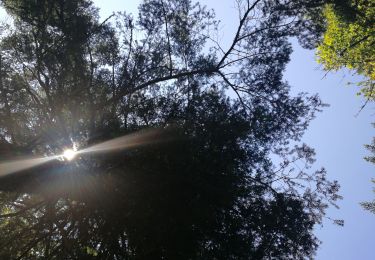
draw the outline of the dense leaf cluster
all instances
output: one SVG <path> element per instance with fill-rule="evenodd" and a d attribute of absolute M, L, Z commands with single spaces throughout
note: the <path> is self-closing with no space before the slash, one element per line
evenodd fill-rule
<path fill-rule="evenodd" d="M 343 3 L 334 5 L 327 5 L 324 11 L 324 15 L 326 20 L 327 25 L 323 40 L 319 45 L 318 49 L 319 62 L 323 64 L 325 69 L 329 71 L 344 68 L 352 70 L 361 75 L 365 76 L 366 79 L 358 84 L 362 87 L 361 92 L 367 99 L 374 100 L 374 91 L 375 69 L 374 60 L 375 54 L 373 46 L 375 41 L 374 24 L 375 26 L 375 3 L 372 1 L 343 1 Z"/>

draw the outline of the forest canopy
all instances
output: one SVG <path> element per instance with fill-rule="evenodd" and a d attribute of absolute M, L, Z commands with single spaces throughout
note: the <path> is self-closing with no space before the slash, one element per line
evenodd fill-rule
<path fill-rule="evenodd" d="M 302 259 L 313 256 L 320 242 L 313 233 L 314 225 L 322 223 L 327 207 L 338 201 L 338 182 L 327 179 L 325 169 L 313 169 L 315 151 L 300 140 L 309 123 L 323 106 L 318 96 L 304 93 L 292 97 L 288 83 L 283 80 L 283 73 L 292 53 L 289 37 L 298 37 L 303 44 L 308 44 L 314 35 L 310 33 L 313 25 L 306 17 L 322 7 L 323 1 L 301 0 L 296 1 L 272 0 L 238 1 L 239 20 L 229 47 L 225 50 L 217 40 L 219 27 L 213 11 L 191 0 L 146 0 L 141 3 L 138 14 L 118 13 L 99 22 L 98 10 L 89 0 L 34 0 L 3 0 L 2 5 L 12 17 L 12 23 L 2 25 L 0 48 L 0 155 L 4 165 L 15 158 L 39 158 L 59 156 L 66 148 L 96 152 L 78 154 L 71 162 L 60 158 L 14 173 L 1 170 L 0 191 L 0 259 L 182 259 Z M 103 142 L 116 148 L 99 151 Z M 127 149 L 119 149 L 120 140 L 126 140 Z"/>

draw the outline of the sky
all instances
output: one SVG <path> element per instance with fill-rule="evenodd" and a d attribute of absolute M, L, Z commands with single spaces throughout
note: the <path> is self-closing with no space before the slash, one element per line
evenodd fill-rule
<path fill-rule="evenodd" d="M 373 245 L 375 241 L 375 215 L 363 210 L 358 203 L 372 200 L 375 196 L 372 191 L 373 187 L 370 181 L 374 176 L 373 171 L 375 166 L 363 160 L 363 156 L 370 155 L 363 145 L 370 143 L 374 134 L 374 129 L 371 124 L 374 120 L 375 108 L 373 104 L 369 104 L 356 116 L 365 101 L 362 97 L 356 95 L 358 89 L 354 86 L 348 86 L 347 82 L 356 82 L 360 78 L 351 76 L 347 71 L 326 74 L 316 62 L 315 52 L 303 49 L 292 39 L 294 50 L 290 63 L 286 70 L 284 78 L 292 87 L 292 93 L 305 92 L 313 94 L 318 93 L 323 101 L 330 105 L 317 115 L 304 135 L 303 141 L 315 148 L 317 156 L 316 168 L 323 166 L 327 169 L 329 178 L 338 180 L 341 185 L 341 195 L 345 198 L 339 202 L 340 209 L 330 208 L 327 213 L 330 218 L 345 219 L 345 227 L 334 226 L 327 218 L 323 226 L 316 226 L 316 234 L 322 242 L 315 259 L 322 260 L 338 259 L 343 260 L 367 260 L 374 259 L 373 252 Z M 238 21 L 234 0 L 222 0 L 219 5 L 217 0 L 200 0 L 202 4 L 215 10 L 217 19 L 221 20 L 220 27 L 222 33 L 220 37 L 224 46 L 232 40 Z M 125 11 L 137 17 L 137 7 L 140 0 L 125 1 L 111 0 L 94 0 L 95 5 L 100 8 L 101 21 L 110 16 L 113 11 Z M 0 11 L 0 17 L 4 18 L 4 12 Z"/>
<path fill-rule="evenodd" d="M 370 143 L 374 134 L 374 129 L 371 124 L 374 120 L 374 105 L 370 104 L 356 117 L 365 100 L 356 95 L 358 89 L 354 86 L 347 86 L 348 82 L 358 81 L 359 78 L 351 77 L 348 72 L 329 73 L 325 78 L 325 73 L 315 61 L 314 51 L 309 51 L 296 47 L 285 75 L 285 79 L 293 86 L 294 90 L 305 91 L 312 93 L 319 93 L 322 100 L 331 106 L 324 109 L 311 124 L 304 137 L 304 141 L 315 148 L 317 155 L 317 161 L 316 166 L 323 166 L 327 169 L 329 178 L 338 180 L 341 186 L 341 194 L 344 198 L 339 204 L 340 210 L 330 209 L 327 216 L 345 220 L 345 226 L 341 228 L 325 220 L 324 227 L 317 227 L 316 233 L 319 238 L 323 242 L 318 252 L 316 259 L 326 260 L 331 259 L 352 260 L 356 259 L 367 260 L 374 259 L 373 250 L 375 239 L 375 215 L 363 210 L 359 204 L 360 202 L 373 200 L 375 195 L 372 191 L 373 187 L 370 181 L 373 176 L 374 165 L 365 161 L 363 157 L 369 154 L 363 144 Z"/>
<path fill-rule="evenodd" d="M 339 202 L 340 209 L 330 208 L 327 215 L 333 219 L 344 219 L 345 223 L 344 227 L 335 226 L 328 218 L 324 221 L 323 226 L 316 226 L 316 235 L 322 242 L 315 258 L 319 260 L 330 260 L 334 259 L 347 260 L 374 260 L 373 247 L 375 240 L 375 215 L 363 210 L 359 203 L 363 201 L 371 201 L 375 196 L 372 191 L 373 187 L 370 181 L 374 176 L 374 165 L 365 161 L 363 157 L 369 154 L 364 145 L 370 143 L 374 134 L 374 129 L 371 124 L 374 120 L 375 108 L 373 104 L 368 104 L 357 117 L 356 115 L 366 100 L 356 95 L 358 88 L 354 86 L 348 86 L 347 82 L 357 82 L 360 78 L 352 76 L 348 71 L 326 74 L 316 62 L 314 51 L 302 49 L 296 41 L 292 40 L 294 48 L 290 63 L 287 68 L 284 77 L 292 87 L 292 93 L 307 92 L 313 94 L 318 93 L 323 101 L 330 105 L 317 115 L 304 135 L 303 141 L 316 149 L 317 161 L 315 165 L 317 169 L 323 166 L 327 169 L 329 178 L 338 180 L 341 185 L 341 195 L 345 198 Z M 217 17 L 221 22 L 219 27 L 223 33 L 219 36 L 223 45 L 228 45 L 232 39 L 238 22 L 238 18 L 234 0 L 216 1 L 218 0 L 200 0 L 201 4 L 214 9 Z M 125 11 L 132 14 L 136 17 L 139 0 L 123 2 L 116 0 L 94 0 L 95 4 L 101 9 L 100 13 L 102 21 L 114 11 Z"/>

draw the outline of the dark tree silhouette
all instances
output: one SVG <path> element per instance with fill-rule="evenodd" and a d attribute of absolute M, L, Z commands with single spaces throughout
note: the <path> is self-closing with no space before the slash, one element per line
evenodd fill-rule
<path fill-rule="evenodd" d="M 316 1 L 263 1 L 239 1 L 240 20 L 231 45 L 224 51 L 215 36 L 218 32 L 213 12 L 188 0 L 146 0 L 139 7 L 138 20 L 129 14 L 119 13 L 99 23 L 97 10 L 90 1 L 2 0 L 3 5 L 14 19 L 14 24 L 5 29 L 1 39 L 0 94 L 0 157 L 9 160 L 19 156 L 44 156 L 61 154 L 63 150 L 74 145 L 81 149 L 122 136 L 129 136 L 128 148 L 79 155 L 72 161 L 54 160 L 36 167 L 3 176 L 0 180 L 0 259 L 240 259 L 302 259 L 313 255 L 319 243 L 313 232 L 314 225 L 321 223 L 326 208 L 338 199 L 338 183 L 327 180 L 324 168 L 313 172 L 314 150 L 299 141 L 308 124 L 322 105 L 318 97 L 303 94 L 293 97 L 289 94 L 289 85 L 281 79 L 292 50 L 287 37 L 302 35 L 306 30 L 305 13 L 317 7 Z"/>

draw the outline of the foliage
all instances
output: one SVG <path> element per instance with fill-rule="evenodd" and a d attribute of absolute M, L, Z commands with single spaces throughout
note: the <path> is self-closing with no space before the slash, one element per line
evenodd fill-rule
<path fill-rule="evenodd" d="M 375 41 L 374 26 L 375 8 L 374 1 L 360 0 L 362 1 L 344 1 L 339 5 L 327 5 L 324 11 L 327 25 L 323 40 L 317 49 L 319 58 L 318 61 L 323 64 L 326 70 L 337 70 L 344 67 L 355 71 L 359 74 L 364 76 L 368 79 L 358 84 L 362 87 L 361 93 L 366 97 L 370 99 L 374 99 L 375 61 L 375 52 L 373 46 Z"/>
<path fill-rule="evenodd" d="M 372 144 L 366 145 L 365 146 L 371 153 L 373 155 L 365 157 L 365 160 L 372 163 L 375 163 L 375 137 Z M 360 204 L 365 208 L 365 209 L 370 211 L 374 213 L 375 215 L 375 203 L 374 201 L 372 202 L 364 202 Z M 375 182 L 375 180 L 372 180 L 372 182 Z"/>
<path fill-rule="evenodd" d="M 375 53 L 374 49 L 375 37 L 374 29 L 375 21 L 375 2 L 371 0 L 331 0 L 326 5 L 321 7 L 322 15 L 315 13 L 311 13 L 313 28 L 319 28 L 312 31 L 314 41 L 310 46 L 317 47 L 318 62 L 322 64 L 327 71 L 336 70 L 346 68 L 350 70 L 354 70 L 357 74 L 364 76 L 364 80 L 357 83 L 361 89 L 359 93 L 363 95 L 367 100 L 361 109 L 363 109 L 369 101 L 374 101 L 375 97 L 375 91 L 374 87 L 375 77 Z M 374 211 L 374 203 L 366 202 L 361 204 L 367 209 Z M 374 153 L 374 145 L 368 145 L 367 148 Z M 366 158 L 367 161 L 374 162 L 373 157 Z"/>
<path fill-rule="evenodd" d="M 314 225 L 321 223 L 327 207 L 339 199 L 337 182 L 327 180 L 325 169 L 311 170 L 315 151 L 299 141 L 304 131 L 322 105 L 318 97 L 301 94 L 294 97 L 289 94 L 290 86 L 281 79 L 292 50 L 287 37 L 300 35 L 306 30 L 305 13 L 316 6 L 314 1 L 239 1 L 240 20 L 232 43 L 225 51 L 217 40 L 218 28 L 213 12 L 189 0 L 148 0 L 141 3 L 137 20 L 131 14 L 121 13 L 100 23 L 96 10 L 90 1 L 48 1 L 4 0 L 3 4 L 15 21 L 1 37 L 0 96 L 0 156 L 10 158 L 19 154 L 33 156 L 58 155 L 66 148 L 75 145 L 82 149 L 119 136 L 133 136 L 136 145 L 128 149 L 102 153 L 83 154 L 71 162 L 55 160 L 43 165 L 3 177 L 0 183 L 0 259 L 88 259 L 96 257 L 100 259 L 302 259 L 313 256 L 319 242 L 313 233 Z"/>
<path fill-rule="evenodd" d="M 373 202 L 362 202 L 361 204 L 363 208 L 375 214 L 375 201 L 371 201 Z M 375 182 L 373 179 L 372 182 Z"/>

